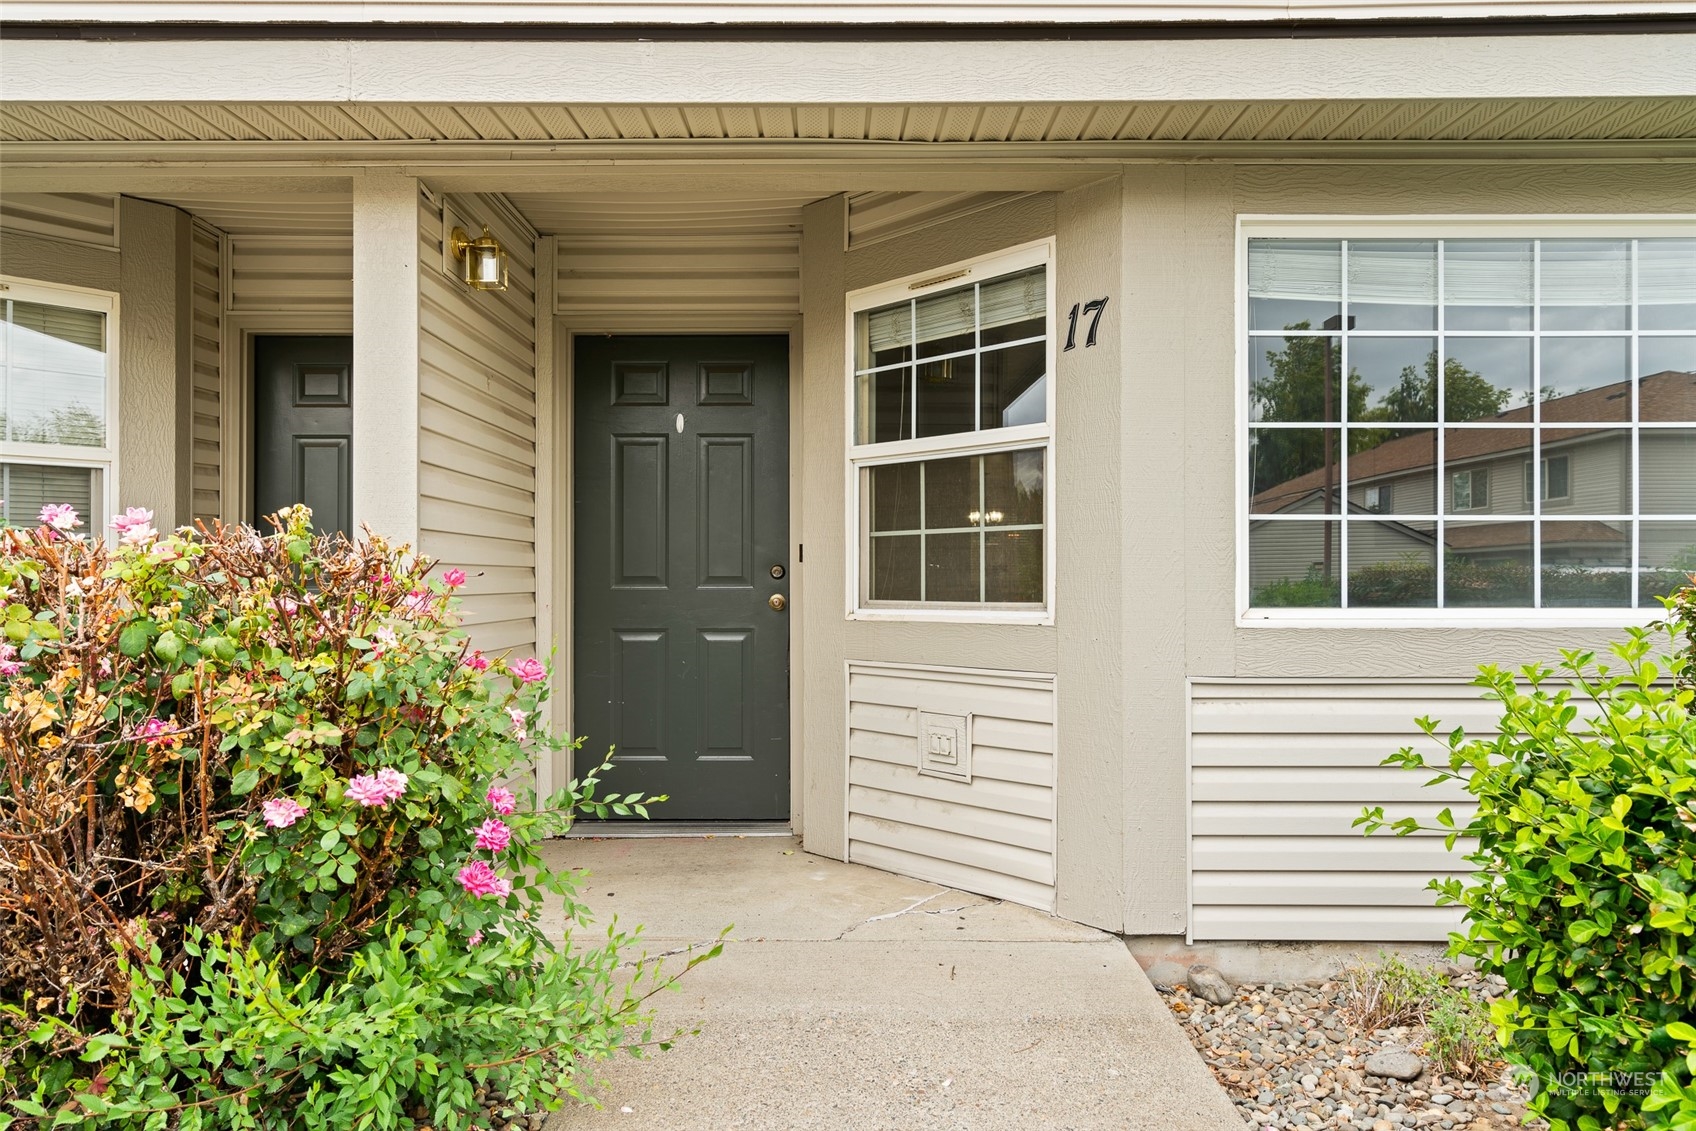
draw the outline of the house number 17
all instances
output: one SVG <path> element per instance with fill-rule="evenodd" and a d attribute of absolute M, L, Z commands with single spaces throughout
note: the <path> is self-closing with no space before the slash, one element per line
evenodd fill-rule
<path fill-rule="evenodd" d="M 1097 345 L 1097 333 L 1101 316 L 1109 301 L 1106 296 L 1080 304 L 1075 304 L 1070 308 L 1068 330 L 1063 352 L 1076 348 L 1076 335 L 1080 314 L 1085 317 L 1092 316 L 1084 343 L 1085 349 Z"/>

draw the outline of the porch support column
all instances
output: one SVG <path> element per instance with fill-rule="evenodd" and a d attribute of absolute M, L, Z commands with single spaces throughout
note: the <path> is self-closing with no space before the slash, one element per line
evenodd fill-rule
<path fill-rule="evenodd" d="M 352 518 L 356 528 L 364 527 L 395 542 L 419 543 L 419 354 L 420 346 L 419 181 L 414 177 L 374 172 L 353 178 L 353 371 Z"/>
<path fill-rule="evenodd" d="M 122 247 L 118 267 L 119 315 L 118 356 L 119 382 L 117 508 L 140 506 L 153 510 L 158 528 L 169 529 L 192 521 L 192 303 L 190 219 L 186 213 L 169 206 L 120 195 L 118 203 Z M 85 516 L 90 530 L 102 530 L 109 515 Z"/>

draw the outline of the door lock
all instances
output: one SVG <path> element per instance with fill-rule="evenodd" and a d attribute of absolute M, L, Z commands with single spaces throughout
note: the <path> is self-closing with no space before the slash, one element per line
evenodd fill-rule
<path fill-rule="evenodd" d="M 769 606 L 775 611 L 783 611 L 786 606 L 786 598 L 781 594 L 772 594 L 768 600 Z"/>
<path fill-rule="evenodd" d="M 770 576 L 775 580 L 781 580 L 785 575 L 785 568 L 780 564 L 776 564 L 770 567 Z"/>

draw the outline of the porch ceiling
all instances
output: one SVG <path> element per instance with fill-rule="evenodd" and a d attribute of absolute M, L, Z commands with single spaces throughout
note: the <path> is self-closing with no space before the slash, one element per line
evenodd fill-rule
<path fill-rule="evenodd" d="M 1696 138 L 1696 98 L 1616 98 L 1117 102 L 1086 104 L 728 105 L 627 105 L 529 104 L 12 102 L 0 107 L 0 140 L 15 142 L 199 142 L 568 141 L 789 140 L 897 142 L 1002 142 L 1559 141 Z"/>

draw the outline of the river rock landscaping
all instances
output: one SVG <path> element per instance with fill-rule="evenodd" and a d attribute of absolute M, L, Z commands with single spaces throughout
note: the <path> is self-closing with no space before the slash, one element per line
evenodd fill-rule
<path fill-rule="evenodd" d="M 1242 984 L 1225 1004 L 1213 1004 L 1186 985 L 1156 987 L 1246 1121 L 1256 1131 L 1308 1128 L 1347 1131 L 1401 1131 L 1404 1127 L 1440 1131 L 1504 1131 L 1508 1128 L 1547 1128 L 1541 1119 L 1525 1122 L 1527 1091 L 1509 1077 L 1505 1064 L 1495 1060 L 1479 1065 L 1470 1078 L 1436 1070 L 1426 1047 L 1431 1035 L 1418 1023 L 1367 1028 L 1354 1022 L 1358 1012 L 1356 992 L 1345 977 L 1322 982 Z M 1500 981 L 1467 973 L 1450 973 L 1449 985 L 1484 1002 L 1504 989 Z"/>

